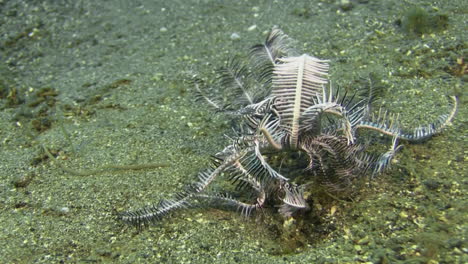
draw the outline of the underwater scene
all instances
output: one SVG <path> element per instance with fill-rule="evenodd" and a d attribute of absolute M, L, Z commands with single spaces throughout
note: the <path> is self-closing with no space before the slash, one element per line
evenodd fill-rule
<path fill-rule="evenodd" d="M 468 263 L 467 126 L 466 98 L 468 75 L 468 3 L 462 0 L 446 1 L 401 0 L 221 1 L 210 0 L 138 1 L 52 1 L 0 0 L 0 263 L 432 263 Z"/>

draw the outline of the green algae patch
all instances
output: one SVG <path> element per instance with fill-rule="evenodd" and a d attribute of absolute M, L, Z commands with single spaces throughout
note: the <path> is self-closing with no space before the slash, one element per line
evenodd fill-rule
<path fill-rule="evenodd" d="M 423 34 L 428 34 L 447 29 L 449 25 L 449 19 L 448 15 L 435 13 L 436 14 L 431 14 L 422 7 L 412 7 L 404 14 L 401 20 L 401 25 L 404 31 L 410 34 L 414 34 L 419 36 Z"/>

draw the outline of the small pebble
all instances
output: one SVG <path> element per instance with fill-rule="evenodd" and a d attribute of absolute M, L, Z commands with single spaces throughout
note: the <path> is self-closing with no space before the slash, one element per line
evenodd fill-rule
<path fill-rule="evenodd" d="M 353 4 L 352 3 L 350 0 L 340 0 L 339 7 L 344 11 L 348 11 L 352 9 L 353 8 Z"/>
<path fill-rule="evenodd" d="M 62 207 L 58 209 L 59 213 L 64 214 L 64 215 L 69 213 L 70 211 L 71 210 L 67 207 Z"/>
<path fill-rule="evenodd" d="M 234 33 L 231 34 L 230 39 L 233 40 L 239 40 L 240 39 L 240 35 L 239 34 L 234 32 Z"/>
<path fill-rule="evenodd" d="M 248 31 L 252 31 L 256 29 L 257 27 L 255 24 L 251 26 L 246 30 Z"/>

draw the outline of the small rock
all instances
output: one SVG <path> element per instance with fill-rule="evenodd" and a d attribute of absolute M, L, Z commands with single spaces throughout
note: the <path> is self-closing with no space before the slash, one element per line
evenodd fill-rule
<path fill-rule="evenodd" d="M 239 40 L 240 39 L 240 35 L 237 33 L 235 32 L 231 34 L 230 39 L 233 40 Z"/>
<path fill-rule="evenodd" d="M 344 11 L 348 11 L 352 9 L 353 7 L 353 5 L 351 1 L 349 0 L 340 0 L 339 7 Z"/>
<path fill-rule="evenodd" d="M 252 31 L 256 29 L 257 28 L 257 24 L 256 26 L 255 24 L 251 26 L 246 30 L 248 31 Z"/>
<path fill-rule="evenodd" d="M 69 207 L 62 207 L 58 209 L 58 212 L 63 215 L 68 214 L 70 211 Z"/>

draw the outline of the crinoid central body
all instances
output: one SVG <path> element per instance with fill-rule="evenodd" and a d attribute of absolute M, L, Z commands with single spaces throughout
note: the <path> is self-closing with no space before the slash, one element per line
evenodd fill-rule
<path fill-rule="evenodd" d="M 252 47 L 249 62 L 244 64 L 237 58 L 232 59 L 219 73 L 215 88 L 202 89 L 200 81 L 195 81 L 195 87 L 201 98 L 218 110 L 233 115 L 237 123 L 237 135 L 231 139 L 231 144 L 215 155 L 212 167 L 200 172 L 196 181 L 181 192 L 150 207 L 122 214 L 121 219 L 125 222 L 138 226 L 145 226 L 178 209 L 194 206 L 224 206 L 237 208 L 243 215 L 248 216 L 262 208 L 270 201 L 278 206 L 281 215 L 290 216 L 308 208 L 311 190 L 320 186 L 327 186 L 336 190 L 346 190 L 356 178 L 380 173 L 387 167 L 399 148 L 396 140 L 423 141 L 441 131 L 452 119 L 456 110 L 456 97 L 452 112 L 439 117 L 435 122 L 409 130 L 399 129 L 397 117 L 373 108 L 383 91 L 374 87 L 359 89 L 352 96 L 334 90 L 328 81 L 328 62 L 306 54 L 301 55 L 292 48 L 293 41 L 279 29 L 274 28 L 268 35 L 264 43 Z M 213 193 L 206 188 L 218 178 L 227 179 L 237 187 L 238 194 L 236 199 L 229 193 Z M 381 145 L 372 134 L 389 136 L 388 147 L 379 153 L 375 145 Z M 292 168 L 287 160 L 295 157 L 299 160 Z M 301 167 L 298 174 L 295 165 Z"/>

